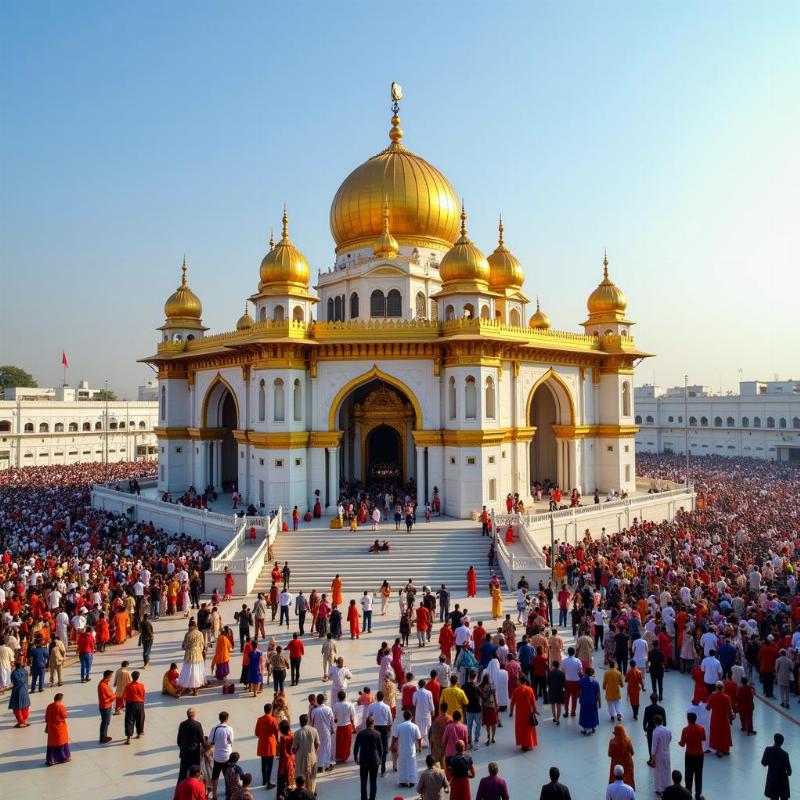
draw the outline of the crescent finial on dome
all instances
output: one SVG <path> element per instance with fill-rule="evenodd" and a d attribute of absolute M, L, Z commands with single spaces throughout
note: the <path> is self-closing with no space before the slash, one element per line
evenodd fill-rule
<path fill-rule="evenodd" d="M 270 251 L 274 248 L 275 244 L 274 237 L 274 231 L 272 227 L 272 225 L 270 230 L 269 247 L 269 251 Z"/>

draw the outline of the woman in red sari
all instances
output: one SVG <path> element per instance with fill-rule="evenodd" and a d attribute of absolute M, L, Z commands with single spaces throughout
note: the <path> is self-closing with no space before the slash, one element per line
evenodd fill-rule
<path fill-rule="evenodd" d="M 57 693 L 54 697 L 54 701 L 47 706 L 45 713 L 45 730 L 47 737 L 46 762 L 48 766 L 71 761 L 67 723 L 68 712 L 62 703 L 63 693 Z"/>
<path fill-rule="evenodd" d="M 624 779 L 626 783 L 635 789 L 634 770 L 634 752 L 631 740 L 621 723 L 613 727 L 613 734 L 608 747 L 608 755 L 610 759 L 609 785 L 615 782 L 614 768 L 620 764 L 624 770 Z"/>
<path fill-rule="evenodd" d="M 98 652 L 103 652 L 110 639 L 109 625 L 104 612 L 100 612 L 98 619 L 95 626 L 95 637 Z"/>
<path fill-rule="evenodd" d="M 351 639 L 356 639 L 360 638 L 360 617 L 356 602 L 353 598 L 349 604 L 347 615 L 347 619 L 349 623 Z"/>
<path fill-rule="evenodd" d="M 515 729 L 515 744 L 525 752 L 538 745 L 536 726 L 531 724 L 532 715 L 538 715 L 535 695 L 526 677 L 521 675 L 518 685 L 511 696 L 510 715 L 513 717 L 516 710 Z"/>
<path fill-rule="evenodd" d="M 477 575 L 473 566 L 470 566 L 467 572 L 467 593 L 468 597 L 473 597 L 477 595 Z"/>
<path fill-rule="evenodd" d="M 224 595 L 223 600 L 230 600 L 233 594 L 235 584 L 233 576 L 228 572 L 226 566 L 225 570 L 224 587 Z"/>
<path fill-rule="evenodd" d="M 292 750 L 294 738 L 288 720 L 283 719 L 279 724 L 279 736 L 277 748 L 278 758 L 277 783 L 277 791 L 276 796 L 282 800 L 294 787 L 295 779 L 295 758 Z"/>

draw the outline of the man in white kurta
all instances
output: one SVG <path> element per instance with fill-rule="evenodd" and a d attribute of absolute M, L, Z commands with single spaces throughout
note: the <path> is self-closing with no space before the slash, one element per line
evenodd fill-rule
<path fill-rule="evenodd" d="M 397 756 L 398 778 L 400 787 L 413 786 L 417 783 L 417 753 L 421 745 L 422 736 L 418 727 L 411 719 L 411 711 L 404 711 L 404 722 L 397 726 L 395 737 L 397 744 Z"/>
<path fill-rule="evenodd" d="M 344 666 L 344 659 L 339 657 L 335 665 L 329 670 L 329 676 L 331 680 L 331 705 L 338 701 L 338 691 L 346 691 L 349 683 L 353 676 L 349 669 Z"/>
<path fill-rule="evenodd" d="M 414 721 L 420 731 L 421 737 L 425 741 L 431 726 L 435 708 L 431 691 L 424 688 L 426 683 L 420 679 L 419 687 L 414 693 L 412 697 L 412 703 L 415 709 L 414 716 Z"/>
<path fill-rule="evenodd" d="M 57 614 L 55 619 L 56 631 L 56 637 L 68 648 L 68 637 L 69 617 L 66 612 L 62 610 Z"/>
<path fill-rule="evenodd" d="M 656 792 L 661 794 L 668 786 L 672 785 L 671 770 L 670 747 L 672 735 L 669 729 L 665 727 L 657 715 L 658 724 L 652 731 L 652 756 L 655 768 L 654 782 Z"/>
<path fill-rule="evenodd" d="M 331 769 L 334 763 L 332 745 L 335 728 L 334 716 L 331 707 L 324 703 L 324 695 L 318 695 L 318 705 L 311 711 L 310 718 L 311 725 L 316 729 L 319 736 L 320 746 L 317 755 L 318 768 L 324 770 Z"/>

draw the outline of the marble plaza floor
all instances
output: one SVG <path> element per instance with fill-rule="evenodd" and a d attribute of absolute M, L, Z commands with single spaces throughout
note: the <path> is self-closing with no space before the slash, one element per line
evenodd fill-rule
<path fill-rule="evenodd" d="M 115 669 L 123 658 L 130 660 L 132 669 L 142 665 L 135 639 L 95 656 L 92 683 L 80 685 L 77 663 L 65 670 L 64 701 L 68 708 L 72 763 L 48 768 L 44 766 L 45 740 L 43 713 L 55 690 L 33 695 L 29 729 L 15 729 L 12 712 L 7 709 L 7 693 L 0 700 L 0 797 L 41 797 L 53 800 L 82 797 L 103 800 L 115 798 L 171 799 L 177 773 L 176 729 L 189 705 L 194 705 L 205 732 L 215 723 L 219 710 L 229 710 L 242 765 L 259 781 L 260 772 L 253 732 L 255 721 L 272 692 L 254 698 L 238 694 L 223 697 L 218 688 L 204 690 L 199 698 L 178 700 L 160 695 L 161 677 L 171 661 L 181 661 L 180 644 L 187 624 L 181 616 L 158 621 L 152 663 L 143 680 L 148 691 L 146 707 L 146 736 L 125 747 L 122 716 L 112 717 L 112 743 L 102 747 L 97 744 L 99 722 L 96 703 L 96 683 L 105 668 Z M 612 726 L 602 708 L 600 729 L 593 737 L 581 737 L 573 717 L 554 727 L 548 709 L 542 713 L 538 747 L 525 755 L 513 746 L 513 722 L 506 717 L 495 744 L 472 753 L 479 777 L 485 775 L 487 761 L 498 760 L 514 800 L 537 800 L 549 766 L 558 764 L 575 800 L 603 800 L 608 773 L 607 747 Z M 734 722 L 734 746 L 730 758 L 706 758 L 704 795 L 709 800 L 724 798 L 752 800 L 763 796 L 764 770 L 759 764 L 762 751 L 774 732 L 783 733 L 796 770 L 800 767 L 800 708 L 795 697 L 788 715 L 758 699 L 755 712 L 756 737 L 743 737 Z M 396 606 L 393 602 L 389 617 L 377 618 L 372 632 L 355 641 L 344 637 L 338 648 L 353 672 L 352 695 L 364 684 L 375 689 L 377 673 L 374 656 L 380 641 L 396 635 Z M 682 768 L 683 754 L 676 744 L 691 691 L 689 678 L 669 672 L 665 679 L 665 704 L 673 737 L 672 766 Z M 317 640 L 307 639 L 300 686 L 288 690 L 293 725 L 306 707 L 305 696 L 328 688 L 320 680 L 321 662 Z M 357 768 L 351 762 L 320 778 L 317 789 L 320 800 L 356 800 L 359 796 Z M 646 743 L 640 722 L 633 723 L 629 709 L 623 702 L 624 722 L 635 747 L 637 798 L 654 797 L 652 771 L 646 765 Z M 379 782 L 379 798 L 416 798 L 413 790 L 397 788 L 395 775 L 391 771 Z M 438 657 L 438 648 L 413 649 L 413 669 L 423 676 Z M 475 620 L 490 609 L 488 596 L 468 603 Z M 237 601 L 223 604 L 223 620 L 231 624 Z M 275 794 L 258 787 L 254 796 L 272 798 Z M 239 674 L 238 657 L 231 672 Z M 287 641 L 285 633 L 277 637 L 279 643 Z M 268 634 L 276 633 L 274 625 L 268 625 Z"/>

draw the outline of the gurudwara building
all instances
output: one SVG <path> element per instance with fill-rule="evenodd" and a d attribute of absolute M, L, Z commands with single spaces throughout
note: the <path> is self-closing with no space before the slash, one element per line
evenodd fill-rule
<path fill-rule="evenodd" d="M 181 492 L 190 486 L 237 489 L 248 503 L 309 509 L 318 495 L 324 508 L 335 507 L 342 481 L 414 481 L 421 503 L 438 490 L 444 513 L 462 518 L 515 492 L 529 503 L 532 483 L 550 480 L 563 488 L 633 490 L 635 486 L 633 372 L 635 363 L 648 354 L 636 350 L 624 294 L 612 281 L 604 258 L 601 283 L 589 294 L 581 333 L 554 330 L 547 315 L 523 294 L 524 267 L 510 249 L 501 221 L 497 241 L 488 256 L 469 237 L 467 216 L 449 179 L 405 146 L 395 101 L 387 147 L 350 172 L 333 196 L 329 224 L 335 244 L 335 266 L 320 273 L 312 291 L 310 267 L 291 234 L 285 209 L 280 237 L 262 258 L 245 311 L 232 331 L 209 335 L 201 320 L 202 302 L 189 287 L 185 262 L 180 286 L 168 299 L 156 353 L 144 359 L 159 370 L 159 491 Z"/>

